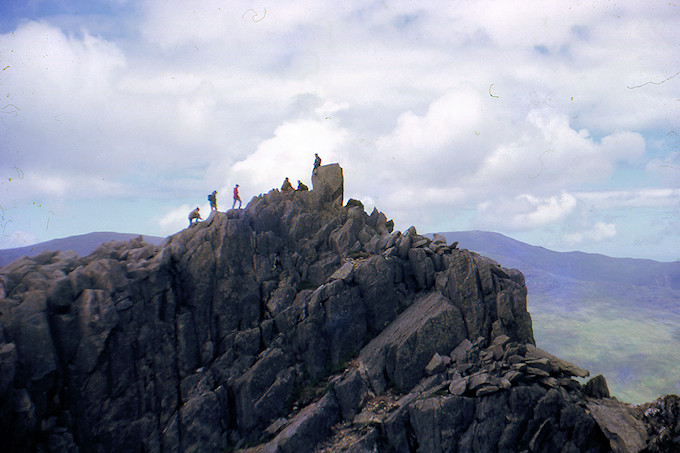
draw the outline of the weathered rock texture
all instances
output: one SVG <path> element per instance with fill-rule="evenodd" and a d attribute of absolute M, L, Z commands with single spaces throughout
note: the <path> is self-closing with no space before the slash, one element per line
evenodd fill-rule
<path fill-rule="evenodd" d="M 342 205 L 344 194 L 344 180 L 342 168 L 336 163 L 332 164 L 324 165 L 313 170 L 312 177 L 313 190 L 322 193 L 324 197 L 334 204 Z"/>
<path fill-rule="evenodd" d="M 677 403 L 650 407 L 645 413 L 606 397 L 603 377 L 585 389 L 574 378 L 588 373 L 535 347 L 523 276 L 477 254 L 418 234 L 415 229 L 395 233 L 385 215 L 375 210 L 368 216 L 359 202 L 351 200 L 343 208 L 336 178 L 340 166 L 323 166 L 312 191 L 285 195 L 275 190 L 253 199 L 245 210 L 211 214 L 207 220 L 169 237 L 164 245 L 157 248 L 137 240 L 105 244 L 86 258 L 51 252 L 13 262 L 0 270 L 0 438 L 4 451 L 89 452 L 214 452 L 237 450 L 281 452 L 326 451 L 467 452 L 508 451 L 575 452 L 590 451 L 670 451 L 678 445 Z"/>

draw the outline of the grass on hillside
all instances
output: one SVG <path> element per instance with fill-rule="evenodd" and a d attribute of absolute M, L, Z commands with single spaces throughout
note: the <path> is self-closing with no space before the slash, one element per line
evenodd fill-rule
<path fill-rule="evenodd" d="M 540 296 L 529 296 L 529 307 L 533 320 L 534 335 L 538 346 L 562 358 L 589 370 L 592 376 L 602 374 L 606 378 L 611 394 L 619 400 L 635 404 L 651 401 L 664 394 L 680 393 L 680 317 L 672 312 L 655 310 L 651 307 L 632 307 L 625 304 L 617 304 L 617 300 L 605 299 L 572 302 L 568 305 L 552 302 Z"/>

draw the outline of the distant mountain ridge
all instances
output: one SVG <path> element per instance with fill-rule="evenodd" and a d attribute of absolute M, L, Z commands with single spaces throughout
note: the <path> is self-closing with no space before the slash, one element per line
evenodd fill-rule
<path fill-rule="evenodd" d="M 630 284 L 638 286 L 658 286 L 674 289 L 680 289 L 680 261 L 672 262 L 660 262 L 646 259 L 616 258 L 598 254 L 579 252 L 557 252 L 541 247 L 527 244 L 497 233 L 476 230 L 470 231 L 439 233 L 450 242 L 458 241 L 460 246 L 500 261 L 505 266 L 517 266 L 519 270 L 530 269 L 539 269 L 555 275 L 577 280 L 590 281 L 609 281 Z"/>
<path fill-rule="evenodd" d="M 47 251 L 60 251 L 73 250 L 80 256 L 85 256 L 92 252 L 100 245 L 106 242 L 113 241 L 126 241 L 140 236 L 140 234 L 109 232 L 93 232 L 88 234 L 76 235 L 52 240 L 40 243 L 22 247 L 0 250 L 0 267 L 5 265 L 23 256 L 32 256 Z M 166 239 L 161 237 L 142 235 L 145 242 L 155 245 L 161 245 Z"/>

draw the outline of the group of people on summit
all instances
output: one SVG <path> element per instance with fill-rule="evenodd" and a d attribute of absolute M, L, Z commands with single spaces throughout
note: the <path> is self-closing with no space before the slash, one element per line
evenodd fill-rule
<path fill-rule="evenodd" d="M 305 184 L 298 180 L 298 186 L 295 190 L 290 182 L 288 177 L 286 177 L 281 187 L 280 191 L 286 194 L 292 193 L 297 190 L 298 191 L 307 191 L 310 189 Z M 314 163 L 313 174 L 317 174 L 317 170 L 321 165 L 321 159 L 317 153 L 315 153 L 315 158 Z"/>
<path fill-rule="evenodd" d="M 189 227 L 196 223 L 197 224 L 199 220 L 203 220 L 200 214 L 200 209 L 201 208 L 197 207 L 188 214 L 189 223 Z M 242 203 L 239 193 L 239 186 L 240 185 L 236 184 L 233 190 L 233 202 L 232 209 L 234 209 L 238 201 L 238 208 L 236 209 L 241 209 Z M 207 196 L 207 198 L 210 204 L 211 211 L 217 211 L 217 192 L 215 189 L 212 193 Z"/>
<path fill-rule="evenodd" d="M 287 176 L 281 188 L 281 193 L 289 194 L 295 191 L 305 191 L 309 190 L 307 186 L 299 180 L 297 189 L 294 189 Z M 203 220 L 200 214 L 200 208 L 197 207 L 189 213 L 188 218 L 190 227 L 195 224 L 197 224 L 199 220 Z M 238 203 L 238 209 L 241 209 L 242 203 L 239 193 L 239 186 L 237 183 L 233 190 L 233 204 L 231 209 L 235 208 L 237 201 Z M 207 198 L 210 204 L 211 211 L 217 211 L 217 191 L 215 190 L 207 196 Z M 315 158 L 314 163 L 313 174 L 317 174 L 317 170 L 321 165 L 321 159 L 317 153 L 315 153 Z"/>
<path fill-rule="evenodd" d="M 299 180 L 298 181 L 298 186 L 295 190 L 290 182 L 288 177 L 286 177 L 281 187 L 280 191 L 286 194 L 289 194 L 297 190 L 298 191 L 307 191 L 309 190 L 308 186 L 307 186 Z"/>

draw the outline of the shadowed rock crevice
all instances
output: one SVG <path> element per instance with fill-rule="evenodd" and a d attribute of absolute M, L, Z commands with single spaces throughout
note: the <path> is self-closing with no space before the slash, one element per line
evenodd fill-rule
<path fill-rule="evenodd" d="M 160 247 L 137 240 L 104 244 L 87 257 L 53 251 L 16 261 L 0 269 L 0 436 L 7 451 L 159 452 L 174 451 L 434 451 L 631 451 L 645 444 L 653 451 L 666 451 L 677 442 L 663 430 L 674 405 L 652 406 L 643 414 L 608 397 L 605 379 L 599 377 L 584 389 L 574 377 L 585 377 L 587 372 L 536 347 L 526 303 L 526 288 L 522 274 L 437 237 L 425 238 L 412 227 L 405 232 L 393 231 L 392 222 L 378 209 L 367 215 L 360 202 L 351 200 L 343 207 L 342 169 L 335 164 L 317 168 L 312 190 L 285 194 L 275 190 L 254 198 L 243 211 L 213 212 L 207 220 L 169 237 Z"/>

